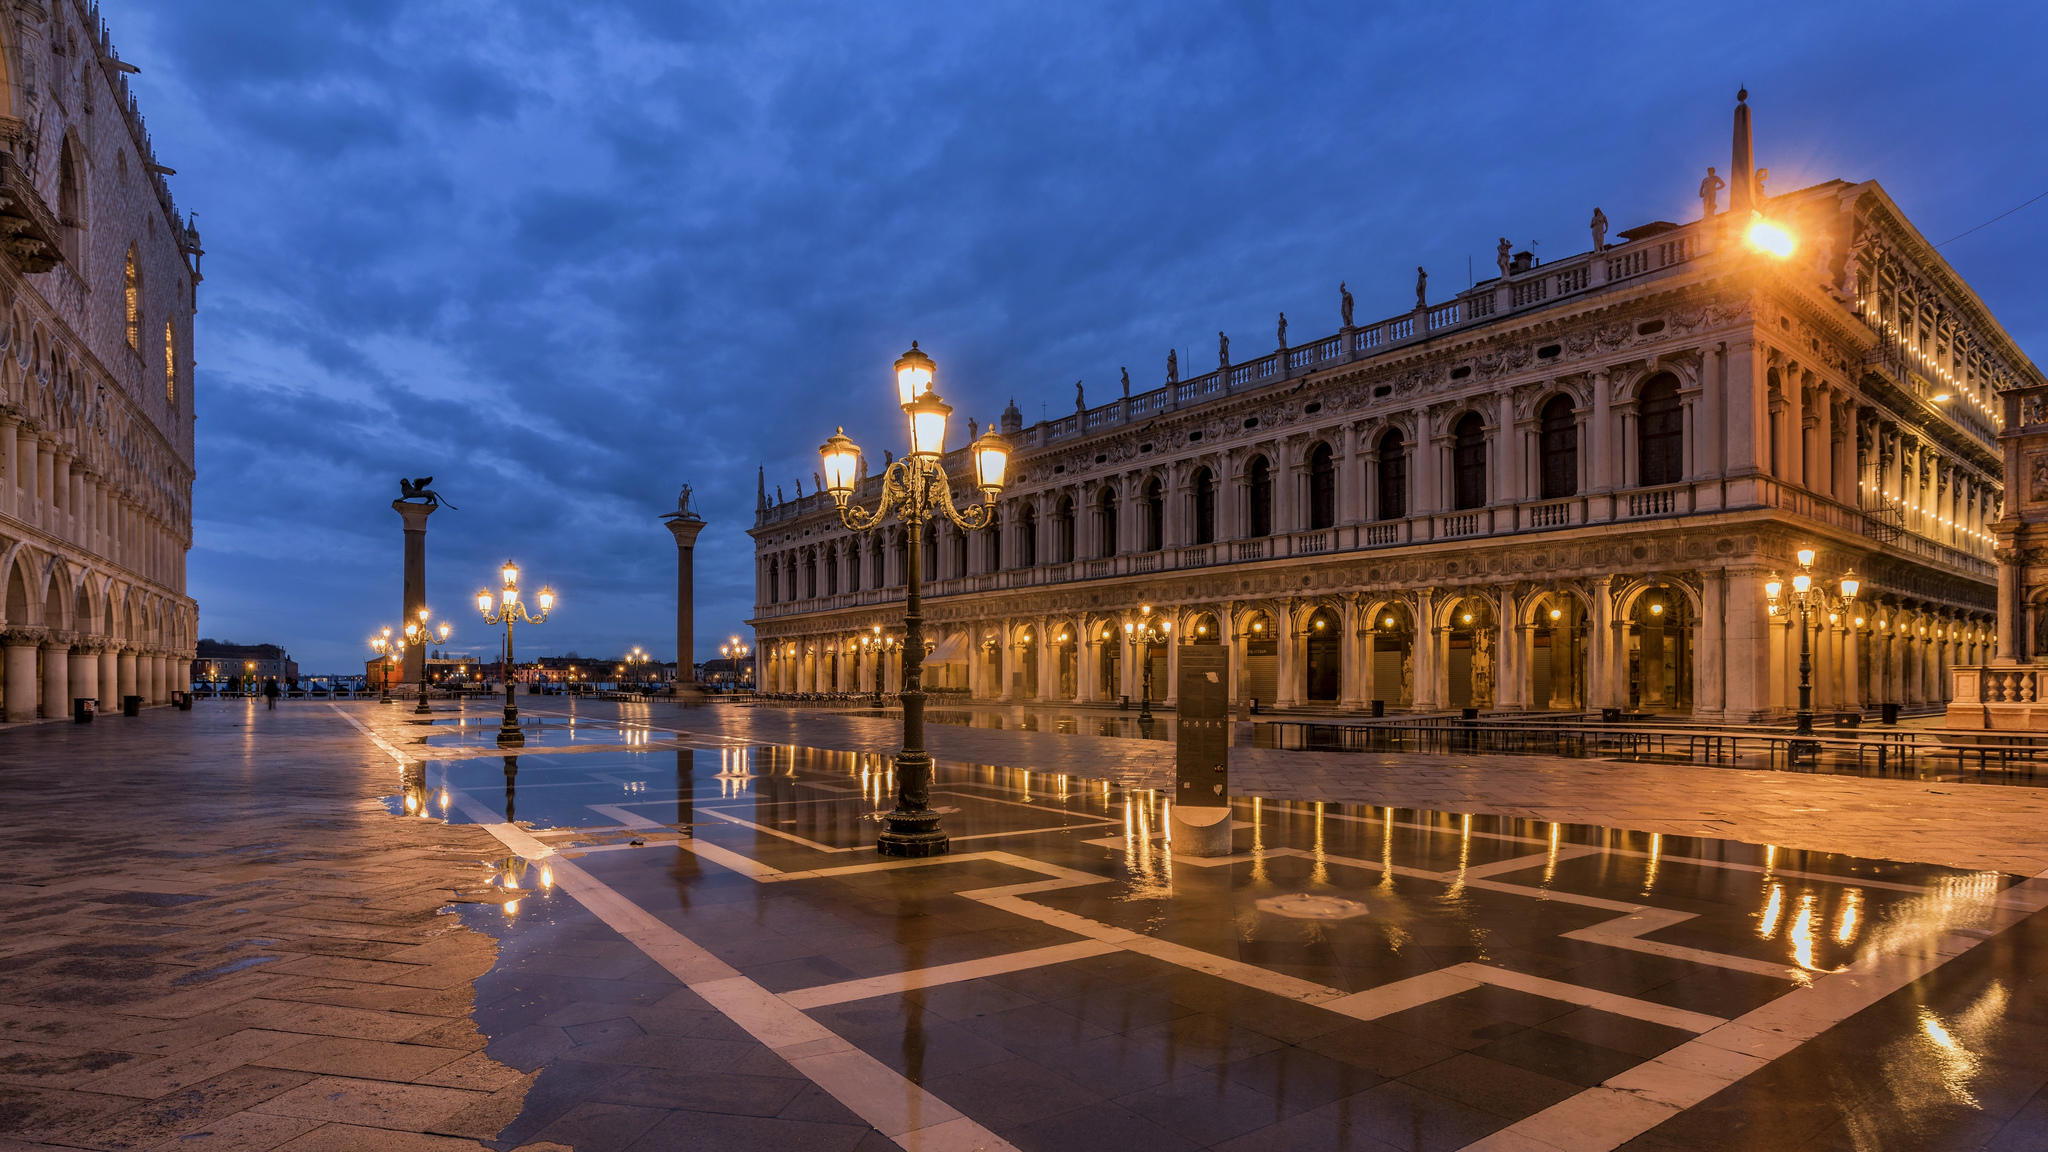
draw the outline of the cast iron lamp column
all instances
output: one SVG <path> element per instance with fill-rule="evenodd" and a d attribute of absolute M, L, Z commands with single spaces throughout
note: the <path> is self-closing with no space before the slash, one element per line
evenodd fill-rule
<path fill-rule="evenodd" d="M 438 642 L 445 645 L 452 632 L 451 626 L 445 621 L 436 627 L 430 628 L 428 624 L 430 610 L 423 606 L 418 609 L 416 621 L 408 622 L 405 628 L 406 643 L 423 649 L 420 685 L 417 705 L 414 710 L 416 714 L 430 714 L 432 710 L 429 703 L 427 676 L 428 661 L 425 651 L 430 642 Z"/>
<path fill-rule="evenodd" d="M 1861 584 L 1852 572 L 1845 572 L 1838 580 L 1838 594 L 1815 586 L 1811 572 L 1816 553 L 1809 547 L 1797 552 L 1799 568 L 1792 581 L 1791 605 L 1780 605 L 1784 584 L 1775 572 L 1765 584 L 1769 615 L 1776 615 L 1796 604 L 1799 615 L 1800 643 L 1799 683 L 1795 735 L 1813 736 L 1811 661 L 1808 633 L 1811 615 L 1817 611 L 1843 612 L 1853 602 Z"/>
<path fill-rule="evenodd" d="M 1141 605 L 1139 619 L 1124 623 L 1125 634 L 1138 645 L 1141 670 L 1141 707 L 1139 718 L 1140 723 L 1149 723 L 1153 718 L 1149 704 L 1151 681 L 1150 651 L 1153 645 L 1168 642 L 1172 622 L 1152 615 L 1151 605 Z"/>
<path fill-rule="evenodd" d="M 525 739 L 519 727 L 516 703 L 516 679 L 513 674 L 514 624 L 518 619 L 538 625 L 546 620 L 552 609 L 556 597 L 546 585 L 537 596 L 541 611 L 537 617 L 526 613 L 517 585 L 520 569 L 508 560 L 501 572 L 504 584 L 496 612 L 492 595 L 486 590 L 479 590 L 476 597 L 477 606 L 487 626 L 494 626 L 502 621 L 505 627 L 502 658 L 507 684 L 503 718 L 497 740 L 502 745 L 523 745 Z"/>
<path fill-rule="evenodd" d="M 391 628 L 387 626 L 382 628 L 379 634 L 370 638 L 369 646 L 383 660 L 383 669 L 380 678 L 380 690 L 379 703 L 388 704 L 394 702 L 389 690 L 393 663 L 403 657 L 406 642 L 402 639 L 394 639 Z"/>
<path fill-rule="evenodd" d="M 848 502 L 855 488 L 861 450 L 840 430 L 820 448 L 826 486 L 846 527 L 859 533 L 877 528 L 892 509 L 905 527 L 907 543 L 906 608 L 903 644 L 903 747 L 896 759 L 898 790 L 896 808 L 885 815 L 877 847 L 882 856 L 926 857 L 947 853 L 950 843 L 929 803 L 933 764 L 924 747 L 922 592 L 923 527 L 927 521 L 941 514 L 965 531 L 981 530 L 994 522 L 994 502 L 1003 485 L 1009 449 L 992 425 L 969 448 L 975 483 L 983 499 L 963 512 L 955 508 L 943 460 L 946 423 L 952 411 L 933 390 L 934 362 L 914 345 L 895 364 L 900 404 L 908 420 L 912 450 L 882 475 L 879 505 L 871 512 Z"/>

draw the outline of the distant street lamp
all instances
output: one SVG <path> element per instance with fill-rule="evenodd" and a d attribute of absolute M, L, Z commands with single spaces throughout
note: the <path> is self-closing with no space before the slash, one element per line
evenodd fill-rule
<path fill-rule="evenodd" d="M 733 635 L 728 642 L 719 646 L 720 658 L 728 663 L 727 673 L 735 685 L 741 677 L 732 670 L 732 662 L 744 660 L 751 652 L 751 648 L 742 642 L 738 636 Z"/>
<path fill-rule="evenodd" d="M 1810 571 L 1816 554 L 1810 547 L 1797 552 L 1799 570 L 1793 577 L 1790 605 L 1780 605 L 1784 583 L 1774 571 L 1765 584 L 1769 615 L 1775 615 L 1795 604 L 1799 613 L 1800 648 L 1798 708 L 1795 733 L 1800 736 L 1813 736 L 1813 716 L 1811 692 L 1811 664 L 1808 631 L 1811 616 L 1820 612 L 1844 612 L 1859 592 L 1860 583 L 1853 572 L 1846 572 L 1838 579 L 1838 593 L 1815 585 Z"/>
<path fill-rule="evenodd" d="M 369 645 L 384 663 L 379 677 L 380 687 L 379 703 L 388 704 L 393 702 L 389 689 L 393 663 L 402 657 L 405 646 L 404 639 L 394 639 L 391 628 L 387 626 L 382 628 L 380 633 L 370 638 Z"/>
<path fill-rule="evenodd" d="M 1127 637 L 1139 646 L 1139 656 L 1142 676 L 1140 722 L 1150 722 L 1153 718 L 1149 705 L 1151 682 L 1150 652 L 1153 645 L 1168 643 L 1172 621 L 1153 615 L 1151 605 L 1141 605 L 1139 618 L 1125 621 L 1124 627 Z"/>
<path fill-rule="evenodd" d="M 422 648 L 422 666 L 417 705 L 414 710 L 416 714 L 432 714 L 429 703 L 427 675 L 429 647 L 432 642 L 446 643 L 452 632 L 452 626 L 445 621 L 435 627 L 429 627 L 430 610 L 422 605 L 417 611 L 417 619 L 406 624 L 405 628 L 406 644 Z"/>
<path fill-rule="evenodd" d="M 885 635 L 881 625 L 874 625 L 871 633 L 860 636 L 860 643 L 863 649 L 872 652 L 871 665 L 873 669 L 875 707 L 882 708 L 887 653 L 897 650 L 901 647 L 901 640 L 891 635 Z"/>
<path fill-rule="evenodd" d="M 896 758 L 898 787 L 896 808 L 885 815 L 877 847 L 883 856 L 924 857 L 947 853 L 950 844 L 930 806 L 931 760 L 924 748 L 924 720 L 922 603 L 923 530 L 926 521 L 942 515 L 965 531 L 981 530 L 994 523 L 994 501 L 1003 486 L 1010 448 L 992 426 L 969 446 L 970 465 L 982 501 L 963 512 L 955 508 L 944 462 L 946 425 L 952 410 L 934 390 L 935 364 L 914 344 L 895 364 L 900 405 L 908 420 L 911 450 L 884 470 L 878 507 L 873 512 L 848 504 L 855 487 L 861 457 L 859 448 L 840 430 L 820 448 L 825 484 L 847 529 L 862 533 L 879 527 L 893 508 L 907 532 L 907 557 L 903 690 L 903 749 Z"/>
<path fill-rule="evenodd" d="M 518 586 L 519 568 L 509 560 L 502 567 L 503 588 L 496 603 L 488 590 L 479 590 L 476 596 L 477 606 L 487 626 L 494 626 L 502 621 L 505 628 L 502 663 L 506 678 L 506 699 L 501 727 L 497 740 L 502 745 L 523 745 L 524 739 L 518 723 L 516 700 L 516 681 L 513 671 L 515 621 L 520 620 L 535 624 L 544 623 L 556 600 L 551 588 L 544 586 L 538 594 L 540 613 L 537 617 L 527 613 L 521 601 Z"/>

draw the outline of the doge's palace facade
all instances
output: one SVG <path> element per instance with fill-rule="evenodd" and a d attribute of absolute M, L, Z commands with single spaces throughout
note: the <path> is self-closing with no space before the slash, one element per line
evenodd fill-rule
<path fill-rule="evenodd" d="M 1180 642 L 1232 645 L 1232 697 L 1301 710 L 1568 710 L 1626 708 L 1737 721 L 1786 712 L 1797 703 L 1798 617 L 1769 612 L 1763 585 L 1813 547 L 1823 579 L 1854 569 L 1863 591 L 1851 608 L 1811 622 L 1816 708 L 1933 707 L 1946 698 L 1949 667 L 1989 659 L 1996 629 L 1991 527 L 2001 511 L 2000 390 L 2041 382 L 2041 374 L 1877 184 L 1836 181 L 1768 197 L 1748 168 L 1743 108 L 1729 198 L 1688 223 L 1653 222 L 1608 236 L 1596 217 L 1588 251 L 1544 265 L 1501 244 L 1500 275 L 1453 296 L 1377 322 L 1354 324 L 1347 294 L 1337 332 L 1235 361 L 1223 345 L 1216 369 L 1025 428 L 1013 405 L 1002 425 L 1016 450 L 996 532 L 963 537 L 945 525 L 927 554 L 928 683 L 992 700 L 1093 702 L 1139 695 L 1140 659 L 1153 661 L 1155 694 L 1170 695 L 1178 644 L 1138 652 L 1121 626 L 1145 604 L 1173 619 Z M 771 503 L 763 495 L 756 523 L 758 681 L 766 691 L 838 692 L 896 688 L 899 661 L 884 640 L 899 626 L 903 575 L 901 538 L 846 533 L 824 495 Z M 1794 238 L 1788 256 L 1765 251 L 1750 232 L 1761 221 Z"/>
<path fill-rule="evenodd" d="M 200 237 L 180 218 L 126 79 L 135 69 L 118 58 L 96 5 L 82 0 L 16 0 L 0 13 L 0 366 L 0 556 L 6 591 L 0 602 L 0 695 L 7 721 L 65 715 L 76 697 L 96 698 L 109 708 L 127 694 L 160 704 L 183 683 L 195 642 L 196 605 L 185 592 L 194 472 L 192 346 Z"/>

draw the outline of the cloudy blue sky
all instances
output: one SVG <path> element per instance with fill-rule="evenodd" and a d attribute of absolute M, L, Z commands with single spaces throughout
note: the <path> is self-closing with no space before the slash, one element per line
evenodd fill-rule
<path fill-rule="evenodd" d="M 1774 188 L 1877 177 L 1931 239 L 1946 240 L 2048 189 L 2048 115 L 2037 55 L 2048 21 L 2037 4 L 1243 3 L 693 3 L 686 0 L 103 0 L 181 206 L 197 210 L 208 251 L 197 334 L 199 463 L 190 582 L 206 636 L 286 644 L 309 672 L 360 667 L 363 635 L 398 616 L 401 531 L 389 505 L 399 475 L 431 474 L 456 509 L 436 514 L 430 541 L 430 599 L 460 623 L 456 647 L 495 650 L 465 604 L 507 555 L 564 595 L 554 621 L 523 633 L 522 652 L 614 653 L 636 643 L 671 657 L 674 546 L 657 517 L 692 482 L 711 522 L 697 549 L 699 659 L 748 615 L 756 465 L 787 489 L 816 468 L 815 446 L 837 423 L 875 450 L 897 441 L 888 364 L 915 337 L 938 359 L 948 400 L 984 420 L 1013 395 L 1030 419 L 1069 408 L 1077 377 L 1106 398 L 1123 364 L 1148 388 L 1173 345 L 1207 366 L 1220 328 L 1263 350 L 1283 309 L 1297 343 L 1336 330 L 1338 280 L 1349 281 L 1363 322 L 1407 308 L 1417 263 L 1453 291 L 1502 234 L 1554 257 L 1581 250 L 1594 204 L 1620 228 L 1693 214 L 1703 168 L 1726 163 L 1732 93 L 1747 83 Z M 2024 346 L 2048 348 L 2048 200 L 1943 249 Z"/>

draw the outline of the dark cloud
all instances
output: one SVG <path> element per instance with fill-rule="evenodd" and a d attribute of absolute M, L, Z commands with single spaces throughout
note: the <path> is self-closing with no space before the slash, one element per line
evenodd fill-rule
<path fill-rule="evenodd" d="M 257 6 L 225 0 L 104 2 L 182 205 L 199 210 L 209 249 L 198 336 L 200 465 L 191 581 L 208 633 L 287 643 L 309 668 L 345 668 L 399 605 L 395 477 L 430 473 L 459 508 L 434 517 L 431 597 L 459 621 L 470 592 L 509 554 L 564 593 L 563 613 L 523 642 L 554 649 L 666 648 L 672 543 L 656 518 L 692 482 L 712 522 L 698 546 L 699 636 L 731 634 L 750 608 L 755 466 L 791 493 L 834 424 L 876 449 L 898 441 L 886 366 L 912 337 L 933 351 L 961 414 L 987 420 L 1013 394 L 1029 418 L 1066 409 L 1075 377 L 1104 397 L 1126 364 L 1141 388 L 1158 381 L 1168 346 L 1197 372 L 1224 328 L 1242 350 L 1261 349 L 1282 309 L 1303 338 L 1336 328 L 1336 281 L 1349 280 L 1363 318 L 1405 310 L 1416 263 L 1453 288 L 1501 233 L 1559 256 L 1579 249 L 1593 203 L 1621 227 L 1692 212 L 1699 172 L 1724 161 L 1733 88 L 1752 87 L 1761 156 L 1782 183 L 1878 177 L 1936 240 L 1961 231 L 2048 187 L 2037 148 L 2048 114 L 2031 81 L 2042 18 L 2022 5 L 1979 5 L 1936 22 L 1906 4 L 1684 7 L 1271 5 L 1206 1 L 1105 6 L 527 0 L 484 8 L 451 0 L 308 0 Z M 2048 329 L 2027 254 L 2048 238 L 2046 204 L 1945 250 L 2024 344 Z M 468 625 L 460 639 L 487 652 L 492 638 Z"/>

